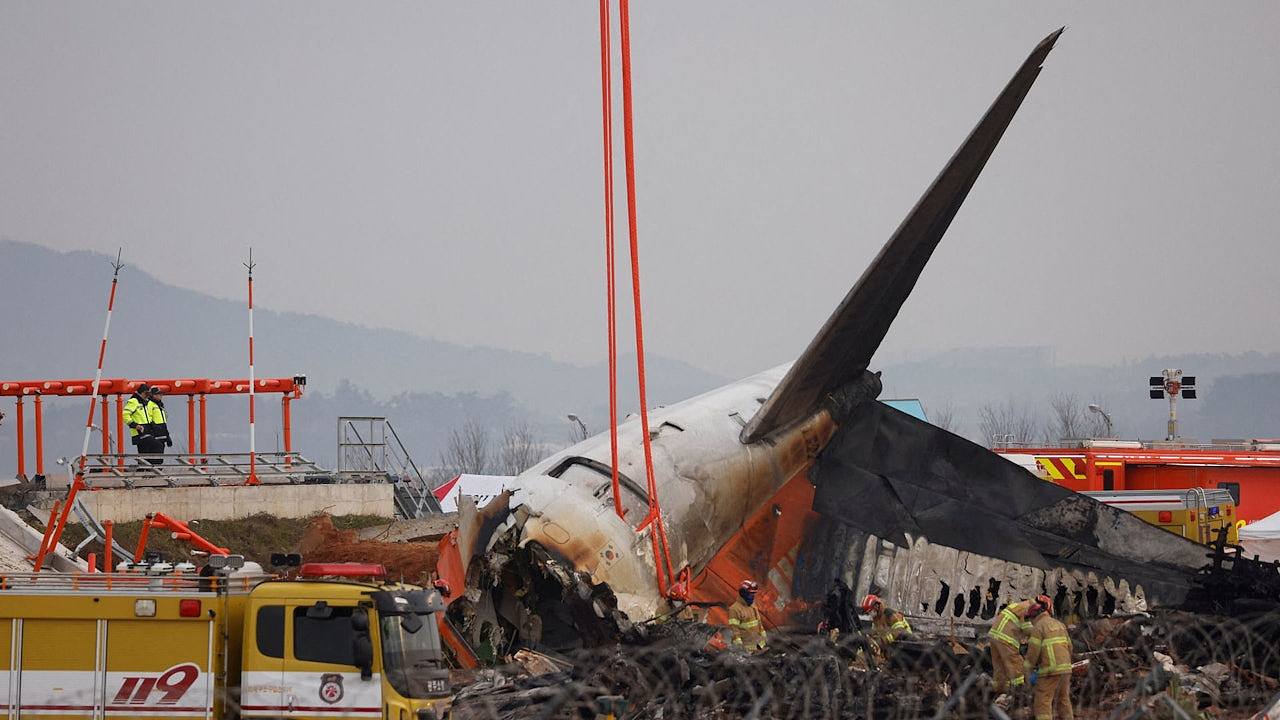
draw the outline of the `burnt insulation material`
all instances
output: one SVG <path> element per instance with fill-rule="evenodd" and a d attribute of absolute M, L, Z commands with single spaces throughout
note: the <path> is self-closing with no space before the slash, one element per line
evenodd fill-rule
<path fill-rule="evenodd" d="M 983 447 L 879 403 L 866 403 L 845 419 L 810 473 L 816 488 L 814 509 L 827 519 L 906 547 L 908 535 L 968 552 L 1048 570 L 1054 567 L 1088 570 L 1144 584 L 1150 598 L 1176 603 L 1182 599 L 1195 571 L 1205 563 L 1205 548 L 1110 507 L 1034 476 Z M 835 568 L 809 568 L 815 574 L 829 573 Z"/>

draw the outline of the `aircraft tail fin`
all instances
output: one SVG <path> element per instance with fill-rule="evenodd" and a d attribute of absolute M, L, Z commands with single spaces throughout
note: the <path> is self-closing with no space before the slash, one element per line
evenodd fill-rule
<path fill-rule="evenodd" d="M 1059 29 L 1039 43 L 870 265 L 740 435 L 743 443 L 751 443 L 811 413 L 825 396 L 862 375 L 935 249 L 1041 70 L 1041 65 L 1064 29 Z"/>

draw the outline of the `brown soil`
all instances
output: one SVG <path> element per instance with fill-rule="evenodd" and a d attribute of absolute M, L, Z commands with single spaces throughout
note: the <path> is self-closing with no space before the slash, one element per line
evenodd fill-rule
<path fill-rule="evenodd" d="M 392 543 L 358 539 L 356 531 L 352 529 L 343 529 L 327 516 L 322 515 L 314 518 L 299 541 L 297 547 L 305 562 L 356 562 L 379 563 L 385 567 L 390 578 L 421 585 L 429 582 L 438 558 L 438 549 L 435 542 L 416 542 Z"/>
<path fill-rule="evenodd" d="M 313 520 L 321 520 L 336 532 L 346 532 L 386 523 L 386 518 L 371 516 L 350 516 L 283 519 L 264 514 L 236 520 L 204 520 L 191 525 L 192 529 L 212 543 L 260 564 L 269 570 L 271 553 L 303 552 L 304 561 L 323 558 L 312 558 L 298 548 Z M 148 535 L 148 550 L 160 552 L 166 560 L 177 561 L 189 558 L 190 545 L 173 540 L 167 531 L 154 529 Z M 132 551 L 136 546 L 142 521 L 115 524 L 114 535 L 118 543 Z M 77 524 L 67 524 L 61 543 L 68 548 L 73 548 L 88 535 L 83 527 Z M 96 552 L 99 565 L 103 556 L 102 544 L 96 541 L 89 544 L 81 554 L 82 558 L 89 552 Z M 44 532 L 43 521 L 34 522 L 27 516 L 29 523 L 39 531 Z"/>

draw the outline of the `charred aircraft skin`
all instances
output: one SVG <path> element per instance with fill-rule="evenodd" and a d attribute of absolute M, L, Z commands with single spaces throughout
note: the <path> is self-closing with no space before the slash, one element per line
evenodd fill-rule
<path fill-rule="evenodd" d="M 1123 513 L 1044 481 L 977 445 L 876 403 L 881 381 L 866 366 L 1037 75 L 1060 30 L 1039 44 L 798 360 L 652 413 L 647 430 L 634 418 L 619 426 L 622 519 L 615 514 L 611 492 L 610 441 L 606 433 L 584 441 L 525 471 L 501 506 L 486 508 L 483 523 L 463 518 L 459 562 L 467 569 L 468 599 L 531 641 L 553 647 L 595 642 L 666 611 L 649 534 L 634 529 L 648 509 L 641 432 L 652 437 L 655 478 L 674 567 L 691 571 L 695 596 L 708 603 L 732 602 L 733 588 L 746 576 L 761 582 L 760 604 L 770 625 L 803 621 L 838 576 L 860 591 L 874 589 L 909 614 L 927 618 L 983 621 L 1000 601 L 1045 592 L 1106 599 L 1096 609 L 1139 609 L 1183 600 L 1205 549 Z"/>

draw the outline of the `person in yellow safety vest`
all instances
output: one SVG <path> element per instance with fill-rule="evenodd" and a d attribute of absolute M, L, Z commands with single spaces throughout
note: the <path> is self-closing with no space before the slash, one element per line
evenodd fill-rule
<path fill-rule="evenodd" d="M 887 607 L 879 596 L 870 594 L 864 597 L 861 608 L 863 612 L 871 614 L 872 620 L 872 635 L 875 642 L 884 648 L 900 640 L 909 638 L 914 634 L 904 615 L 900 612 Z"/>
<path fill-rule="evenodd" d="M 167 425 L 167 416 L 164 407 L 161 387 L 152 386 L 146 406 L 148 435 L 150 435 L 150 447 L 144 452 L 161 455 L 165 452 L 165 448 L 173 445 Z M 151 464 L 163 464 L 164 461 L 162 457 L 150 459 Z"/>
<path fill-rule="evenodd" d="M 758 589 L 757 583 L 751 580 L 743 580 L 738 589 L 739 598 L 729 609 L 729 624 L 732 635 L 733 648 L 754 652 L 764 651 L 767 638 L 761 614 L 754 604 Z"/>
<path fill-rule="evenodd" d="M 122 411 L 123 420 L 129 428 L 130 440 L 140 454 L 148 451 L 150 435 L 147 427 L 148 417 L 146 408 L 151 387 L 145 383 L 138 386 L 125 404 Z"/>
<path fill-rule="evenodd" d="M 1032 619 L 1032 626 L 1029 633 L 1026 666 L 1030 675 L 1029 680 L 1033 687 L 1032 703 L 1035 720 L 1074 720 L 1073 708 L 1070 696 L 1070 681 L 1072 669 L 1072 645 L 1065 625 L 1051 616 L 1052 603 L 1048 596 L 1037 596 L 1037 601 L 1028 614 Z"/>
<path fill-rule="evenodd" d="M 1000 695 L 1012 689 L 1016 690 L 1024 685 L 1025 679 L 1021 646 L 1028 636 L 1032 623 L 1026 618 L 1035 601 L 1025 600 L 1017 602 L 1011 602 L 1001 609 L 988 634 L 994 676 L 993 681 L 995 694 Z"/>

